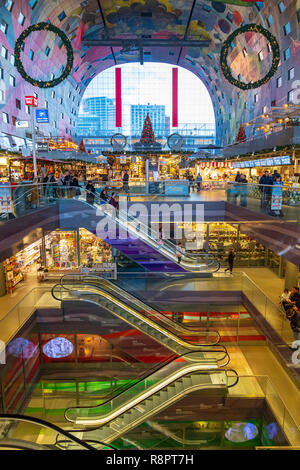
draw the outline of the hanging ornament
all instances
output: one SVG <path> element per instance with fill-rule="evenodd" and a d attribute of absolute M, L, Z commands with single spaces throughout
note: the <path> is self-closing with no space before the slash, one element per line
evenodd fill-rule
<path fill-rule="evenodd" d="M 245 90 L 259 88 L 270 80 L 275 73 L 278 67 L 280 60 L 280 50 L 279 45 L 275 37 L 267 30 L 260 25 L 256 24 L 248 24 L 237 29 L 230 35 L 228 37 L 224 43 L 221 51 L 220 60 L 221 68 L 224 75 L 227 80 L 232 84 L 238 88 Z M 227 58 L 231 44 L 238 35 L 248 32 L 252 32 L 262 34 L 266 38 L 270 45 L 272 52 L 272 64 L 270 69 L 266 76 L 258 81 L 249 83 L 245 83 L 241 81 L 234 78 L 232 74 L 231 70 L 227 62 Z"/>
<path fill-rule="evenodd" d="M 36 87 L 43 88 L 48 88 L 57 86 L 60 83 L 65 80 L 72 71 L 74 58 L 72 45 L 70 41 L 63 31 L 51 24 L 46 22 L 42 22 L 33 25 L 23 31 L 16 41 L 14 52 L 15 56 L 15 65 L 19 73 L 27 82 Z M 27 74 L 23 66 L 20 56 L 23 44 L 24 44 L 27 37 L 34 31 L 50 31 L 58 35 L 66 49 L 67 53 L 67 63 L 61 75 L 57 78 L 53 80 L 49 81 L 42 81 L 34 79 Z"/>

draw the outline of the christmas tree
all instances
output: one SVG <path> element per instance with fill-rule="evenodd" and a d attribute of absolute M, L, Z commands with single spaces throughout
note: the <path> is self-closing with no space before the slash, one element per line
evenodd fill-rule
<path fill-rule="evenodd" d="M 86 153 L 86 151 L 83 139 L 82 139 L 79 146 L 79 151 Z"/>
<path fill-rule="evenodd" d="M 236 138 L 236 143 L 240 143 L 245 141 L 246 139 L 246 135 L 245 130 L 243 124 L 241 124 Z"/>
<path fill-rule="evenodd" d="M 148 113 L 145 119 L 142 133 L 141 138 L 141 143 L 145 143 L 154 142 L 155 140 L 154 134 L 150 117 Z"/>

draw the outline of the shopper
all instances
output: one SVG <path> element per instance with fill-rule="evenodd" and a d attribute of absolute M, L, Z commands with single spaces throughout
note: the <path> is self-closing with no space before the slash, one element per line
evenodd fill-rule
<path fill-rule="evenodd" d="M 235 178 L 235 182 L 239 183 L 240 181 L 240 172 L 238 171 Z"/>
<path fill-rule="evenodd" d="M 71 173 L 67 170 L 64 177 L 63 183 L 66 188 L 65 189 L 65 193 L 68 198 L 72 197 L 71 189 L 72 177 L 70 174 Z"/>
<path fill-rule="evenodd" d="M 270 195 L 270 189 L 271 191 L 270 185 L 272 185 L 272 180 L 268 171 L 266 170 L 262 176 L 259 181 L 259 187 L 261 194 L 261 208 L 265 208 L 269 205 Z"/>
<path fill-rule="evenodd" d="M 231 249 L 228 256 L 228 263 L 229 267 L 225 269 L 225 271 L 226 273 L 229 269 L 231 276 L 233 271 L 234 260 L 235 256 L 234 249 Z"/>
<path fill-rule="evenodd" d="M 279 178 L 281 182 L 281 177 L 277 170 L 275 169 L 273 174 L 271 178 L 273 182 L 278 178 Z"/>
<path fill-rule="evenodd" d="M 57 195 L 57 184 L 54 172 L 53 172 L 49 174 L 49 183 L 48 181 L 49 189 L 49 197 L 52 198 L 56 199 Z"/>
<path fill-rule="evenodd" d="M 100 199 L 105 202 L 108 202 L 109 200 L 108 191 L 105 187 L 104 190 L 103 188 L 100 194 Z"/>
<path fill-rule="evenodd" d="M 199 172 L 196 178 L 197 186 L 197 192 L 200 192 L 202 186 L 202 182 L 203 180 L 200 172 Z"/>
<path fill-rule="evenodd" d="M 282 206 L 283 184 L 283 183 L 279 174 L 278 173 L 272 183 L 271 194 L 271 215 L 274 215 L 278 216 L 283 217 Z"/>
<path fill-rule="evenodd" d="M 95 188 L 91 180 L 90 180 L 86 186 L 86 201 L 87 203 L 92 205 L 94 204 L 95 194 Z"/>
<path fill-rule="evenodd" d="M 75 200 L 76 198 L 77 200 L 81 193 L 78 179 L 77 174 L 75 174 L 72 179 L 72 180 L 71 184 L 73 189 L 75 192 Z"/>
<path fill-rule="evenodd" d="M 123 176 L 123 188 L 126 193 L 128 193 L 129 189 L 129 176 L 127 170 L 125 170 L 125 172 Z"/>
<path fill-rule="evenodd" d="M 248 182 L 246 178 L 246 175 L 242 174 L 240 176 L 239 186 L 240 185 L 239 189 L 240 193 L 240 205 L 244 207 L 247 207 L 247 186 Z"/>
<path fill-rule="evenodd" d="M 109 202 L 109 204 L 113 206 L 114 207 L 116 207 L 117 202 L 116 199 L 116 194 L 114 191 L 111 195 Z"/>
<path fill-rule="evenodd" d="M 58 197 L 62 197 L 62 199 L 65 195 L 65 191 L 63 187 L 64 185 L 64 177 L 63 173 L 60 173 L 60 175 L 58 179 Z"/>
<path fill-rule="evenodd" d="M 177 245 L 177 252 L 176 254 L 179 265 L 180 264 L 182 259 L 182 256 L 184 252 L 184 248 L 182 247 L 182 243 L 179 241 Z"/>
<path fill-rule="evenodd" d="M 279 302 L 283 307 L 284 308 L 285 308 L 284 305 L 289 302 L 290 302 L 290 293 L 288 289 L 286 287 L 280 297 L 280 302 Z"/>
<path fill-rule="evenodd" d="M 31 204 L 31 208 L 34 209 L 38 207 L 39 194 L 38 189 L 38 179 L 37 177 L 33 179 L 34 186 L 32 187 L 31 194 L 31 198 L 30 200 Z"/>
<path fill-rule="evenodd" d="M 300 311 L 296 306 L 292 306 L 287 309 L 287 310 L 286 314 L 289 321 L 293 336 L 294 341 L 296 341 L 299 339 L 300 327 Z M 291 349 L 296 349 L 299 347 L 297 346 L 293 348 Z"/>

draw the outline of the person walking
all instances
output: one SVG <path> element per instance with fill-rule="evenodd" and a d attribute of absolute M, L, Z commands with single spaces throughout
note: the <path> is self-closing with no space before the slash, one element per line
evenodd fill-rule
<path fill-rule="evenodd" d="M 229 267 L 225 269 L 225 272 L 230 271 L 231 276 L 232 274 L 233 268 L 235 255 L 234 250 L 235 249 L 231 249 L 228 256 L 228 263 Z"/>
<path fill-rule="evenodd" d="M 127 170 L 125 170 L 125 172 L 123 176 L 123 188 L 126 193 L 128 193 L 129 189 L 129 176 Z"/>
<path fill-rule="evenodd" d="M 200 192 L 202 184 L 203 179 L 202 178 L 201 173 L 199 172 L 196 178 L 197 186 L 197 192 Z"/>

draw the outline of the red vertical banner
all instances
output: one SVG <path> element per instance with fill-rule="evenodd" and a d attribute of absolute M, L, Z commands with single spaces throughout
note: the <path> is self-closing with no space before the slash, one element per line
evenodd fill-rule
<path fill-rule="evenodd" d="M 115 88 L 116 108 L 116 127 L 122 127 L 122 107 L 121 86 L 121 68 L 116 68 L 115 71 Z"/>
<path fill-rule="evenodd" d="M 172 71 L 172 127 L 178 128 L 178 68 L 173 68 Z"/>

